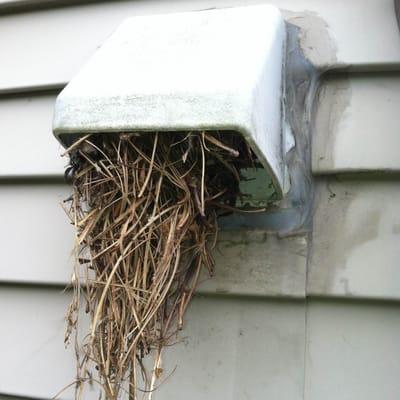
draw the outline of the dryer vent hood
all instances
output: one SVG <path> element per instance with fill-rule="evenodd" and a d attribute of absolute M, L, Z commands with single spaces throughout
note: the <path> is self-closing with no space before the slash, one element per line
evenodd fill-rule
<path fill-rule="evenodd" d="M 283 158 L 281 113 L 283 61 L 284 57 L 285 25 L 279 10 L 269 5 L 253 6 L 170 14 L 132 17 L 123 22 L 58 96 L 56 103 L 53 127 L 55 136 L 65 146 L 69 145 L 77 135 L 92 133 L 130 132 L 140 133 L 153 132 L 215 130 L 240 133 L 248 141 L 273 182 L 277 194 L 280 198 L 287 188 Z"/>

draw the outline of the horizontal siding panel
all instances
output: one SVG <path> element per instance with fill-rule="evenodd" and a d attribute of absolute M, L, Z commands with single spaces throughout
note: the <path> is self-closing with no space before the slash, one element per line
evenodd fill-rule
<path fill-rule="evenodd" d="M 304 302 L 280 302 L 260 300 L 225 298 L 195 298 L 187 311 L 182 339 L 176 346 L 168 348 L 164 354 L 163 367 L 166 379 L 157 392 L 157 400 L 177 399 L 181 400 L 189 398 L 196 400 L 225 398 L 229 400 L 250 398 L 254 399 L 263 397 L 286 400 L 301 400 L 303 395 L 305 324 Z M 64 316 L 68 301 L 68 295 L 53 289 L 3 287 L 0 292 L 0 316 L 4 329 L 0 336 L 0 352 L 2 359 L 0 366 L 0 392 L 49 400 L 60 389 L 71 382 L 75 371 L 73 358 L 70 350 L 65 351 L 63 342 Z M 97 399 L 94 391 L 84 396 L 85 400 Z M 69 390 L 62 398 L 71 399 L 73 394 Z M 243 373 L 252 370 L 251 374 Z"/>
<path fill-rule="evenodd" d="M 69 189 L 63 184 L 20 184 L 16 185 L 8 184 L 0 184 L 0 218 L 2 225 L 0 232 L 0 242 L 3 248 L 2 257 L 3 268 L 0 268 L 0 281 L 11 281 L 23 283 L 32 282 L 65 285 L 69 280 L 71 273 L 73 241 L 73 230 L 60 204 L 68 195 Z"/>
<path fill-rule="evenodd" d="M 317 101 L 315 125 L 313 133 L 313 147 L 312 166 L 314 174 L 331 174 L 341 172 L 368 171 L 400 172 L 400 159 L 399 155 L 400 141 L 399 119 L 400 99 L 400 74 L 386 74 L 367 74 L 327 77 L 322 84 Z"/>
<path fill-rule="evenodd" d="M 313 300 L 308 302 L 307 321 L 307 335 L 305 389 L 304 400 L 348 400 L 352 399 L 375 400 L 379 399 L 396 400 L 400 399 L 400 348 L 398 339 L 400 334 L 400 309 L 398 304 L 381 303 L 381 304 L 349 302 L 324 302 Z"/>
<path fill-rule="evenodd" d="M 307 250 L 307 239 L 302 236 L 296 236 L 280 239 L 275 235 L 260 231 L 241 231 L 220 231 L 217 247 L 214 252 L 215 264 L 215 275 L 201 284 L 198 290 L 199 293 L 214 293 L 234 295 L 256 296 L 305 298 Z"/>
<path fill-rule="evenodd" d="M 21 283 L 66 285 L 69 281 L 72 268 L 73 229 L 60 205 L 61 201 L 68 196 L 69 189 L 63 184 L 2 184 L 0 188 L 1 207 L 0 218 L 5 228 L 0 233 L 0 241 L 6 250 L 3 254 L 2 263 L 8 267 L 0 269 L 0 281 Z M 199 292 L 206 294 L 223 294 L 247 296 L 279 296 L 305 298 L 305 283 L 307 240 L 302 236 L 279 239 L 274 235 L 259 231 L 239 231 L 221 232 L 219 241 L 214 254 L 216 265 L 216 275 L 210 280 L 203 277 Z"/>
<path fill-rule="evenodd" d="M 307 289 L 307 296 L 322 296 L 351 297 L 392 300 L 400 300 L 400 245 L 400 184 L 396 181 L 338 181 L 330 179 L 320 181 L 317 186 L 316 197 L 316 205 L 313 224 L 312 243 L 310 250 Z"/>
<path fill-rule="evenodd" d="M 2 360 L 0 364 L 0 393 L 11 395 L 24 396 L 40 399 L 50 399 L 61 389 L 73 381 L 75 372 L 73 349 L 65 350 L 63 340 L 65 325 L 64 317 L 70 297 L 56 290 L 40 289 L 32 289 L 2 286 L 0 290 L 0 318 L 3 329 L 0 335 L 0 352 Z M 70 391 L 69 396 L 64 398 L 72 399 Z"/>
<path fill-rule="evenodd" d="M 400 139 L 397 114 L 400 107 L 400 74 L 365 74 L 327 77 L 322 84 L 317 101 L 315 121 L 312 138 L 313 142 L 312 166 L 314 174 L 332 174 L 341 172 L 370 171 L 400 171 L 400 160 L 397 150 L 400 146 Z M 62 149 L 52 134 L 51 126 L 56 93 L 4 96 L 0 98 L 0 128 L 3 133 L 0 137 L 0 177 L 39 176 L 61 176 L 67 160 L 60 157 Z M 19 151 L 9 151 L 16 148 Z"/>
<path fill-rule="evenodd" d="M 0 76 L 0 91 L 7 91 L 63 85 L 77 72 L 91 55 L 121 22 L 124 18 L 135 15 L 192 10 L 260 3 L 260 0 L 245 2 L 241 0 L 194 0 L 188 1 L 138 0 L 136 1 L 119 1 L 51 9 L 4 15 L 0 16 L 0 53 L 4 55 L 2 62 L 2 72 Z M 288 21 L 304 27 L 301 37 L 302 45 L 308 57 L 321 69 L 351 66 L 355 69 L 376 68 L 390 69 L 400 67 L 400 37 L 394 14 L 392 0 L 355 0 L 351 2 L 340 0 L 333 2 L 306 0 L 301 2 L 292 0 L 276 0 L 271 2 L 282 8 Z"/>
<path fill-rule="evenodd" d="M 315 121 L 312 138 L 312 168 L 314 174 L 333 174 L 347 172 L 360 172 L 367 171 L 400 172 L 400 158 L 397 153 L 400 146 L 400 135 L 398 127 L 398 111 L 400 107 L 400 75 L 394 73 L 378 74 L 358 74 L 329 76 L 324 79 L 317 99 Z M 60 157 L 62 149 L 53 136 L 51 126 L 56 92 L 51 93 L 23 94 L 0 97 L 0 129 L 2 133 L 0 137 L 0 177 L 41 176 L 62 176 L 67 160 Z"/>
<path fill-rule="evenodd" d="M 0 139 L 0 178 L 9 177 L 62 176 L 67 160 L 60 157 L 62 152 L 61 147 L 53 136 L 51 127 L 55 95 L 47 94 L 39 94 L 34 96 L 16 96 L 0 98 Z"/>

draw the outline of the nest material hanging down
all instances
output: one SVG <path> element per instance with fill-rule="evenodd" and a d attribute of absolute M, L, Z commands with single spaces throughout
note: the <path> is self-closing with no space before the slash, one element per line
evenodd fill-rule
<path fill-rule="evenodd" d="M 205 267 L 212 276 L 214 265 L 211 251 L 217 241 L 217 216 L 235 210 L 236 199 L 244 194 L 239 193 L 240 169 L 256 166 L 256 158 L 244 140 L 236 133 L 199 132 L 195 133 L 165 133 L 88 135 L 76 141 L 67 151 L 71 162 L 65 174 L 73 186 L 72 196 L 65 201 L 65 208 L 76 230 L 77 252 L 76 268 L 73 277 L 74 296 L 67 315 L 67 342 L 80 324 L 78 316 L 83 306 L 89 321 L 91 331 L 81 340 L 74 338 L 77 357 L 77 381 L 75 395 L 77 399 L 82 397 L 84 383 L 96 381 L 100 384 L 106 399 L 118 399 L 126 392 L 131 400 L 146 397 L 150 399 L 162 373 L 161 354 L 164 347 L 174 341 L 177 331 L 182 328 L 184 314 L 196 287 L 201 269 Z M 150 353 L 154 354 L 153 368 L 145 368 L 143 358 Z"/>

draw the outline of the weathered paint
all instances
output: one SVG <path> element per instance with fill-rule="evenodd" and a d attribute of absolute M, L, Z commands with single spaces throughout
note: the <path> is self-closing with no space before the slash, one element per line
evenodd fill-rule
<path fill-rule="evenodd" d="M 343 78 L 331 85 L 328 83 L 331 81 L 328 75 L 319 86 L 315 101 L 313 120 L 312 137 L 312 166 L 313 172 L 317 172 L 321 165 L 331 165 L 331 169 L 334 170 L 334 154 L 336 134 L 339 131 L 340 119 L 346 112 L 349 106 L 351 97 L 351 90 L 347 79 Z M 358 147 L 362 144 L 358 144 Z"/>
<path fill-rule="evenodd" d="M 331 174 L 341 172 L 369 171 L 392 172 L 400 172 L 400 158 L 397 153 L 400 146 L 398 115 L 400 107 L 400 75 L 395 73 L 357 74 L 328 76 L 322 82 L 317 102 L 315 121 L 313 132 L 313 172 L 317 174 Z"/>
<path fill-rule="evenodd" d="M 325 296 L 388 299 L 400 299 L 400 234 L 400 186 L 390 181 L 352 180 L 340 180 L 333 179 L 322 179 L 317 187 L 315 212 L 314 217 L 311 248 L 309 256 L 307 294 L 311 296 Z"/>
<path fill-rule="evenodd" d="M 213 293 L 241 296 L 258 296 L 294 298 L 305 298 L 307 240 L 304 235 L 278 239 L 275 235 L 260 231 L 230 231 L 221 233 L 214 254 L 216 264 L 215 275 L 210 279 L 205 280 L 199 287 L 198 293 Z"/>
<path fill-rule="evenodd" d="M 283 13 L 287 22 L 291 23 L 299 28 L 299 43 L 304 55 L 312 65 L 316 66 L 321 73 L 335 65 L 336 67 L 343 67 L 344 64 L 341 65 L 337 58 L 337 46 L 335 40 L 330 32 L 328 23 L 316 12 L 311 11 L 297 12 L 287 10 L 283 10 Z"/>

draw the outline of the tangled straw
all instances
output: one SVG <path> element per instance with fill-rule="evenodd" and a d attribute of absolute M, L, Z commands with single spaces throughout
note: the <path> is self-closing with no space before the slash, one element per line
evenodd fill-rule
<path fill-rule="evenodd" d="M 220 214 L 232 211 L 239 195 L 240 169 L 255 166 L 255 156 L 242 138 L 234 133 L 221 134 L 217 132 L 177 133 L 165 133 L 88 135 L 76 141 L 66 152 L 70 158 L 70 167 L 65 171 L 73 186 L 72 196 L 65 201 L 65 208 L 76 230 L 77 260 L 72 282 L 75 294 L 68 312 L 66 341 L 70 342 L 71 334 L 75 331 L 75 346 L 78 360 L 75 399 L 82 399 L 84 382 L 99 381 L 106 399 L 117 400 L 125 392 L 129 393 L 129 399 L 136 400 L 141 395 L 150 399 L 162 373 L 161 356 L 163 348 L 170 343 L 183 325 L 183 316 L 192 297 L 203 267 L 212 275 L 214 263 L 211 253 L 217 238 L 217 218 Z M 77 336 L 80 309 L 83 304 L 90 323 L 90 333 L 80 340 Z M 144 357 L 150 353 L 154 355 L 155 362 L 152 368 L 145 368 Z"/>

